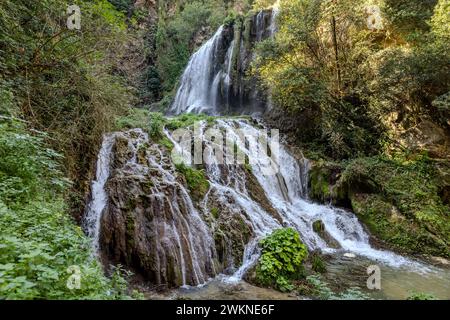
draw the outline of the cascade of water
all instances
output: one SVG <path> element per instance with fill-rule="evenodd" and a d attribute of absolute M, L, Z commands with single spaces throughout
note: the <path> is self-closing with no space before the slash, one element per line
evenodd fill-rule
<path fill-rule="evenodd" d="M 280 10 L 279 9 L 279 1 L 277 1 L 272 8 L 272 12 L 270 25 L 269 29 L 270 31 L 270 35 L 273 37 L 277 31 L 276 19 L 279 14 Z"/>
<path fill-rule="evenodd" d="M 238 267 L 231 280 L 240 279 L 259 257 L 258 241 L 276 229 L 286 226 L 294 227 L 310 250 L 318 249 L 327 252 L 333 252 L 337 250 L 350 251 L 365 257 L 396 267 L 414 264 L 410 260 L 389 252 L 375 249 L 370 246 L 368 236 L 354 214 L 345 210 L 313 203 L 307 199 L 308 176 L 309 164 L 307 160 L 296 158 L 281 144 L 277 158 L 255 156 L 247 146 L 245 138 L 237 132 L 242 129 L 251 136 L 259 136 L 258 129 L 247 121 L 222 119 L 215 122 L 214 129 L 226 131 L 227 135 L 250 160 L 251 174 L 256 181 L 249 182 L 247 169 L 240 165 L 222 163 L 214 151 L 217 143 L 205 138 L 207 126 L 205 122 L 201 124 L 198 139 L 202 141 L 206 150 L 203 154 L 206 174 L 210 184 L 210 188 L 201 204 L 201 210 L 209 215 L 208 202 L 212 197 L 231 213 L 241 216 L 243 221 L 251 227 L 253 234 L 244 251 L 242 266 Z M 214 261 L 216 255 L 214 240 L 198 209 L 194 206 L 187 190 L 179 181 L 170 162 L 156 144 L 152 146 L 153 153 L 147 152 L 145 167 L 141 164 L 137 152 L 139 145 L 151 143 L 142 131 L 134 131 L 140 138 L 132 138 L 126 133 L 120 134 L 129 141 L 132 156 L 127 165 L 131 175 L 154 170 L 159 178 L 152 180 L 151 193 L 155 201 L 159 201 L 162 207 L 168 202 L 170 214 L 160 220 L 154 219 L 154 228 L 158 238 L 155 249 L 159 252 L 169 249 L 177 252 L 175 261 L 181 273 L 183 284 L 202 284 L 212 275 L 217 274 Z M 225 81 L 225 91 L 230 90 L 233 51 L 240 45 L 233 40 L 227 50 L 223 68 L 215 70 L 217 48 L 223 32 L 222 26 L 212 38 L 193 55 L 181 79 L 181 83 L 170 111 L 176 114 L 186 112 L 218 114 L 220 101 L 218 94 L 221 88 L 221 81 Z M 98 158 L 96 179 L 92 184 L 92 200 L 88 207 L 85 220 L 86 231 L 94 240 L 94 251 L 98 252 L 101 216 L 107 206 L 108 196 L 104 188 L 110 175 L 112 149 L 118 133 L 105 136 Z M 187 163 L 191 162 L 191 144 L 180 145 L 169 131 L 165 130 L 167 136 L 174 145 L 174 150 L 181 154 L 181 159 Z M 338 245 L 340 249 L 333 248 L 313 230 L 313 223 L 318 220 L 322 221 L 328 234 Z M 248 188 L 249 183 L 258 183 L 268 201 L 270 208 L 255 200 Z M 262 39 L 264 32 L 264 16 L 261 12 L 256 18 L 257 39 Z M 271 36 L 276 32 L 276 18 L 278 11 L 275 7 L 272 12 L 270 31 Z M 157 256 L 157 268 L 165 268 L 164 262 Z M 275 174 L 267 174 L 267 166 L 278 169 Z M 167 186 L 173 187 L 177 192 L 168 195 Z M 266 149 L 261 144 L 259 149 Z"/>
<path fill-rule="evenodd" d="M 237 132 L 242 129 L 249 136 L 255 137 L 259 135 L 258 129 L 243 120 L 217 120 L 213 128 L 224 132 L 250 160 L 251 170 L 264 191 L 268 200 L 281 217 L 282 221 L 278 221 L 255 201 L 251 197 L 245 187 L 247 181 L 242 166 L 238 166 L 221 162 L 222 155 L 217 155 L 211 150 L 218 145 L 202 136 L 206 149 L 204 161 L 207 175 L 210 181 L 212 190 L 219 195 L 219 201 L 238 215 L 243 209 L 254 230 L 254 239 L 247 244 L 244 254 L 243 263 L 230 280 L 234 281 L 240 279 L 251 266 L 257 261 L 258 253 L 257 243 L 259 239 L 276 229 L 285 226 L 291 226 L 298 230 L 303 242 L 312 250 L 318 249 L 327 252 L 335 252 L 337 248 L 333 248 L 313 230 L 313 223 L 318 220 L 322 221 L 328 234 L 337 243 L 342 251 L 349 251 L 394 267 L 409 266 L 423 267 L 418 264 L 391 252 L 373 249 L 370 245 L 368 236 L 354 214 L 347 211 L 329 206 L 315 204 L 307 200 L 307 179 L 309 164 L 306 158 L 300 161 L 295 158 L 281 145 L 278 151 L 278 158 L 255 156 L 245 144 L 245 137 Z M 266 174 L 269 161 L 272 167 L 278 168 L 278 172 L 274 174 Z M 201 126 L 204 131 L 207 126 Z M 258 146 L 261 150 L 264 146 Z"/>
<path fill-rule="evenodd" d="M 218 43 L 222 35 L 223 27 L 221 26 L 210 40 L 200 47 L 198 51 L 193 54 L 181 78 L 180 85 L 172 105 L 169 111 L 174 114 L 194 112 L 200 113 L 206 111 L 213 112 L 216 106 L 215 93 L 217 90 L 217 80 L 214 93 L 211 95 L 211 84 L 219 75 L 214 73 L 215 55 Z"/>
<path fill-rule="evenodd" d="M 258 13 L 252 21 L 249 32 L 250 38 L 245 41 L 242 34 L 235 39 L 230 39 L 231 35 L 243 31 L 234 29 L 230 26 L 221 26 L 213 36 L 193 54 L 180 80 L 180 85 L 173 101 L 168 111 L 169 114 L 192 113 L 205 113 L 213 115 L 219 115 L 225 113 L 245 112 L 251 114 L 264 112 L 267 106 L 266 97 L 256 86 L 254 82 L 246 79 L 245 73 L 249 68 L 254 55 L 251 48 L 258 42 L 274 35 L 276 31 L 276 17 L 279 11 L 275 6 L 271 12 L 265 10 Z M 232 73 L 234 66 L 236 69 Z M 253 108 L 248 108 L 250 104 Z"/>
<path fill-rule="evenodd" d="M 111 151 L 115 138 L 114 134 L 104 136 L 102 145 L 98 155 L 96 170 L 96 178 L 92 181 L 91 188 L 91 200 L 87 207 L 84 217 L 83 226 L 85 231 L 92 240 L 92 251 L 94 255 L 98 255 L 99 249 L 100 226 L 102 213 L 106 206 L 108 197 L 107 193 L 105 189 L 105 185 L 110 174 Z"/>
<path fill-rule="evenodd" d="M 163 179 L 164 185 L 154 183 L 152 190 L 152 194 L 164 194 L 165 185 L 174 185 L 180 192 L 176 194 L 176 198 L 170 199 L 171 209 L 171 213 L 175 223 L 165 223 L 165 235 L 160 241 L 171 241 L 175 246 L 179 248 L 180 267 L 183 277 L 183 285 L 187 285 L 186 274 L 186 252 L 191 258 L 190 264 L 195 278 L 194 284 L 201 284 L 208 280 L 208 273 L 205 269 L 205 265 L 211 266 L 212 270 L 212 274 L 216 274 L 214 263 L 215 252 L 213 239 L 206 225 L 200 216 L 198 211 L 194 206 L 188 192 L 183 185 L 179 182 L 173 171 L 169 170 L 166 163 L 162 162 L 162 155 L 159 157 L 149 156 L 148 159 L 150 167 L 158 170 Z M 185 245 L 181 244 L 180 239 L 184 239 Z M 183 246 L 185 246 L 187 251 L 183 253 Z M 182 208 L 187 208 L 185 215 Z"/>
<path fill-rule="evenodd" d="M 170 263 L 175 262 L 181 274 L 181 281 L 182 285 L 201 284 L 216 274 L 214 258 L 216 254 L 213 239 L 208 228 L 193 204 L 188 192 L 182 183 L 178 180 L 173 166 L 168 158 L 156 144 L 151 145 L 146 133 L 139 129 L 129 131 L 105 135 L 98 159 L 96 180 L 92 184 L 92 199 L 88 207 L 84 223 L 86 231 L 92 239 L 94 253 L 98 254 L 100 239 L 101 221 L 107 207 L 108 199 L 108 194 L 105 188 L 107 182 L 111 175 L 110 169 L 113 156 L 113 148 L 117 138 L 126 139 L 129 151 L 127 161 L 116 169 L 129 175 L 139 177 L 151 177 L 151 196 L 155 207 L 166 212 L 156 212 L 152 219 L 153 229 L 158 240 L 154 249 L 155 264 L 158 269 L 165 269 L 169 266 L 167 259 L 161 260 L 171 252 L 175 252 Z M 147 151 L 144 161 L 139 151 L 143 145 Z M 172 219 L 166 219 L 167 214 Z"/>

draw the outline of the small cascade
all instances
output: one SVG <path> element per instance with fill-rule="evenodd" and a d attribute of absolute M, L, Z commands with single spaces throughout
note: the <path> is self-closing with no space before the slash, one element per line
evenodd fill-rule
<path fill-rule="evenodd" d="M 99 251 L 100 222 L 102 214 L 106 206 L 108 197 L 105 187 L 108 178 L 109 178 L 111 166 L 111 152 L 115 137 L 114 134 L 104 136 L 102 145 L 98 157 L 96 168 L 96 178 L 92 181 L 91 188 L 91 200 L 87 207 L 84 217 L 83 226 L 87 234 L 92 240 L 92 251 L 94 255 L 98 255 Z"/>

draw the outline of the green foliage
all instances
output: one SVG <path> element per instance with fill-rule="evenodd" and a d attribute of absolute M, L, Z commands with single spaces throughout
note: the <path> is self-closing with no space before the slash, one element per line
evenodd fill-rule
<path fill-rule="evenodd" d="M 44 139 L 46 138 L 46 134 L 38 133 L 33 136 L 25 131 L 23 124 L 14 120 L 5 120 L 0 119 L 0 157 L 2 160 L 0 163 L 0 200 L 9 205 L 17 204 L 35 197 L 42 189 L 51 188 L 63 188 L 68 182 L 62 177 L 59 166 L 60 155 L 51 149 L 45 147 Z"/>
<path fill-rule="evenodd" d="M 213 219 L 217 219 L 219 218 L 219 214 L 220 210 L 218 208 L 214 207 L 210 209 L 210 211 L 212 215 L 215 218 Z"/>
<path fill-rule="evenodd" d="M 418 292 L 414 292 L 406 299 L 409 300 L 436 300 L 436 298 L 435 296 L 431 294 Z"/>
<path fill-rule="evenodd" d="M 17 209 L 10 209 L 0 202 L 0 296 L 10 299 L 111 299 L 126 298 L 127 292 L 127 286 L 120 275 L 114 275 L 112 279 L 105 278 L 101 265 L 90 257 L 90 244 L 79 227 L 72 222 L 66 213 L 67 209 L 61 198 L 55 200 L 39 200 L 33 201 Z M 73 265 L 80 266 L 81 276 L 81 289 L 70 290 L 66 285 L 71 274 L 66 270 Z"/>
<path fill-rule="evenodd" d="M 167 126 L 166 124 L 167 129 L 172 130 L 174 130 L 182 128 L 187 128 L 201 121 L 205 121 L 209 124 L 212 124 L 215 120 L 216 118 L 212 116 L 208 116 L 203 114 L 183 114 L 179 116 L 174 118 L 168 119 Z"/>
<path fill-rule="evenodd" d="M 425 156 L 410 158 L 400 156 L 392 159 L 380 157 L 358 159 L 351 162 L 343 173 L 341 183 L 348 186 L 353 209 L 368 226 L 371 231 L 380 238 L 401 249 L 416 253 L 420 252 L 448 256 L 448 242 L 450 238 L 449 207 L 443 203 L 439 193 L 440 178 L 434 164 Z M 359 196 L 353 193 L 364 194 Z"/>
<path fill-rule="evenodd" d="M 444 41 L 448 41 L 450 36 L 450 15 L 448 14 L 450 11 L 450 0 L 439 0 L 434 10 L 434 14 L 431 20 L 431 25 L 433 33 L 444 40 Z"/>
<path fill-rule="evenodd" d="M 123 50 L 119 50 L 125 42 L 127 33 L 124 15 L 114 9 L 112 5 L 105 0 L 86 1 L 84 0 L 74 1 L 81 9 L 82 14 L 81 31 L 69 30 L 66 25 L 67 1 L 59 0 L 31 1 L 25 0 L 6 0 L 0 2 L 0 71 L 0 95 L 8 98 L 0 102 L 0 111 L 28 121 L 28 127 L 49 133 L 53 139 L 49 140 L 53 148 L 65 156 L 64 167 L 68 175 L 74 182 L 74 188 L 80 191 L 84 185 L 83 179 L 88 176 L 103 133 L 110 130 L 115 115 L 122 114 L 132 100 L 132 94 L 124 83 L 124 78 L 118 75 L 119 61 Z"/>
<path fill-rule="evenodd" d="M 384 0 L 384 12 L 397 32 L 408 33 L 420 30 L 426 31 L 430 28 L 428 22 L 433 14 L 434 8 L 439 0 Z"/>
<path fill-rule="evenodd" d="M 198 170 L 184 164 L 184 163 L 176 164 L 176 170 L 180 173 L 185 177 L 188 188 L 195 199 L 199 200 L 203 198 L 207 192 L 209 188 L 209 183 L 203 170 Z"/>
<path fill-rule="evenodd" d="M 67 214 L 67 207 L 62 195 L 67 182 L 62 177 L 57 161 L 61 156 L 45 145 L 42 134 L 32 135 L 27 132 L 22 124 L 12 121 L 0 123 L 0 156 L 2 160 L 0 164 L 0 297 L 8 299 L 116 299 L 127 298 L 127 286 L 121 271 L 117 270 L 110 279 L 104 276 L 100 263 L 91 256 L 90 242 L 81 230 Z M 70 290 L 67 286 L 67 281 L 72 274 L 67 271 L 68 267 L 77 265 L 81 272 L 81 288 Z"/>
<path fill-rule="evenodd" d="M 128 13 L 132 8 L 133 4 L 133 0 L 108 0 L 117 10 L 122 12 L 124 13 Z"/>
<path fill-rule="evenodd" d="M 137 128 L 143 128 L 141 129 L 148 128 L 150 121 L 150 112 L 146 109 L 136 108 L 132 108 L 128 110 L 126 115 L 116 118 L 115 125 L 115 130 L 123 130 Z"/>
<path fill-rule="evenodd" d="M 376 153 L 380 147 L 379 141 L 382 127 L 377 119 L 377 114 L 364 107 L 367 102 L 365 83 L 360 80 L 362 75 L 361 67 L 371 53 L 373 38 L 366 30 L 364 16 L 364 2 L 347 0 L 332 2 L 317 0 L 312 1 L 298 0 L 282 1 L 280 15 L 278 19 L 279 31 L 274 39 L 270 39 L 260 44 L 257 49 L 258 56 L 254 63 L 254 72 L 262 80 L 262 84 L 270 89 L 274 104 L 279 108 L 290 112 L 302 128 L 297 137 L 300 142 L 315 142 L 326 147 L 326 154 L 338 159 L 351 157 L 358 153 Z M 330 21 L 336 21 L 336 46 L 331 40 L 333 33 Z"/>
<path fill-rule="evenodd" d="M 274 0 L 255 0 L 253 4 L 253 9 L 256 10 L 260 10 L 265 9 L 273 5 L 276 1 Z"/>
<path fill-rule="evenodd" d="M 154 138 L 162 138 L 164 134 L 163 132 L 164 126 L 166 120 L 162 114 L 160 113 L 151 113 L 150 115 L 149 132 L 150 136 Z"/>
<path fill-rule="evenodd" d="M 290 280 L 297 279 L 303 275 L 303 262 L 307 256 L 307 250 L 305 246 L 301 241 L 297 232 L 291 228 L 275 230 L 272 234 L 260 241 L 261 250 L 261 254 L 256 271 L 257 277 L 257 281 L 264 285 L 273 286 L 282 291 L 292 291 L 294 287 Z"/>
<path fill-rule="evenodd" d="M 289 119 L 294 118 L 297 127 L 303 128 L 294 134 L 300 143 L 309 145 L 335 159 L 345 159 L 380 153 L 385 144 L 394 145 L 398 137 L 392 127 L 410 128 L 426 117 L 441 126 L 449 128 L 449 113 L 446 107 L 446 96 L 450 90 L 449 71 L 449 54 L 448 9 L 448 0 L 404 1 L 393 0 L 374 2 L 381 5 L 384 30 L 372 31 L 367 28 L 365 11 L 366 1 L 290 0 L 281 2 L 281 11 L 278 19 L 279 31 L 274 39 L 269 39 L 258 45 L 257 58 L 254 62 L 254 73 L 260 77 L 263 86 L 270 89 L 273 101 L 278 108 L 289 112 Z"/>
<path fill-rule="evenodd" d="M 319 299 L 326 300 L 370 300 L 370 297 L 366 293 L 361 292 L 359 288 L 355 287 L 350 288 L 345 291 L 340 293 L 336 293 L 331 290 L 326 282 L 324 282 L 320 276 L 316 275 L 311 275 L 306 278 L 308 283 L 312 285 L 314 289 L 313 290 L 313 295 L 318 297 Z"/>
<path fill-rule="evenodd" d="M 327 270 L 325 263 L 322 258 L 317 254 L 313 254 L 311 258 L 312 270 L 319 273 L 325 273 Z"/>
<path fill-rule="evenodd" d="M 369 98 L 370 105 L 384 115 L 393 112 L 398 112 L 406 124 L 417 122 L 420 117 L 428 116 L 438 124 L 445 125 L 448 120 L 448 111 L 438 107 L 437 103 L 450 91 L 449 58 L 450 47 L 448 42 L 437 41 L 433 35 L 421 36 L 420 43 L 411 49 L 407 49 L 403 47 L 395 47 L 384 49 L 376 54 L 368 67 L 373 70 L 370 84 L 369 89 L 378 94 Z"/>
<path fill-rule="evenodd" d="M 116 118 L 116 129 L 119 130 L 127 129 L 140 128 L 146 131 L 153 140 L 162 141 L 166 144 L 168 142 L 163 140 L 164 136 L 163 130 L 166 122 L 166 118 L 160 113 L 156 112 L 151 112 L 146 109 L 136 108 L 132 108 L 128 110 L 127 115 Z"/>

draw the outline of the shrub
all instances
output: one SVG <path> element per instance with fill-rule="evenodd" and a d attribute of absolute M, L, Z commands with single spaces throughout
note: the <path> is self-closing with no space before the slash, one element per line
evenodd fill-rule
<path fill-rule="evenodd" d="M 273 286 L 282 291 L 290 291 L 294 288 L 291 282 L 292 279 L 297 279 L 303 275 L 303 262 L 307 256 L 307 250 L 305 246 L 301 241 L 297 232 L 290 228 L 276 230 L 270 235 L 260 241 L 260 244 L 262 252 L 256 269 L 257 281 L 264 285 Z"/>
<path fill-rule="evenodd" d="M 53 150 L 46 147 L 44 143 L 46 135 L 42 133 L 38 133 L 34 136 L 26 132 L 23 124 L 14 120 L 0 120 L 0 200 L 9 205 L 22 202 L 33 198 L 45 188 L 61 188 L 67 183 L 59 169 L 58 161 L 62 156 Z"/>
<path fill-rule="evenodd" d="M 312 260 L 312 270 L 319 273 L 325 273 L 327 270 L 326 266 L 322 258 L 318 254 L 314 254 L 312 257 L 311 262 Z"/>
<path fill-rule="evenodd" d="M 434 295 L 426 293 L 418 292 L 414 292 L 406 299 L 409 300 L 436 300 L 436 298 Z"/>
<path fill-rule="evenodd" d="M 60 156 L 45 145 L 42 135 L 33 136 L 27 132 L 22 124 L 11 121 L 0 124 L 0 203 L 0 297 L 8 299 L 106 299 L 127 298 L 127 286 L 121 270 L 117 269 L 110 279 L 104 276 L 101 265 L 91 254 L 91 245 L 79 226 L 77 226 L 67 213 L 67 207 L 63 197 L 65 182 L 55 160 Z M 81 273 L 81 289 L 68 289 L 67 282 L 71 274 L 67 271 L 70 266 L 78 266 Z"/>

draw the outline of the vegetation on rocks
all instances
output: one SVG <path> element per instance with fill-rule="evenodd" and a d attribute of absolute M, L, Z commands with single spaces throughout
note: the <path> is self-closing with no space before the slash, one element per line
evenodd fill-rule
<path fill-rule="evenodd" d="M 379 157 L 359 158 L 346 163 L 344 169 L 334 172 L 334 178 L 325 165 L 312 170 L 311 177 L 311 196 L 319 200 L 328 199 L 337 203 L 349 205 L 358 216 L 369 228 L 373 235 L 399 250 L 417 254 L 424 253 L 448 257 L 450 218 L 448 214 L 450 208 L 442 197 L 441 189 L 445 182 L 435 161 L 425 156 L 417 156 L 407 157 L 399 155 L 395 158 Z"/>
<path fill-rule="evenodd" d="M 393 247 L 410 253 L 426 253 L 448 257 L 450 209 L 448 205 L 449 145 L 448 99 L 450 66 L 449 29 L 442 25 L 448 25 L 448 0 L 420 1 L 322 1 L 292 0 L 281 2 L 277 36 L 259 44 L 253 70 L 266 88 L 270 88 L 276 109 L 267 117 L 268 122 L 284 131 L 293 142 L 303 147 L 307 156 L 315 160 L 310 176 L 310 196 L 314 199 L 352 209 L 377 237 Z M 378 5 L 381 15 L 368 18 L 367 5 Z M 370 27 L 371 20 L 379 25 Z"/>
<path fill-rule="evenodd" d="M 176 164 L 177 171 L 181 173 L 185 178 L 189 189 L 194 199 L 201 200 L 209 189 L 209 183 L 207 179 L 203 170 L 196 169 L 186 165 L 183 163 Z"/>

